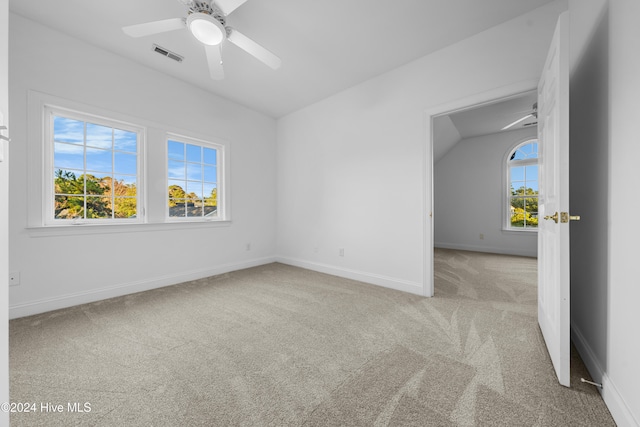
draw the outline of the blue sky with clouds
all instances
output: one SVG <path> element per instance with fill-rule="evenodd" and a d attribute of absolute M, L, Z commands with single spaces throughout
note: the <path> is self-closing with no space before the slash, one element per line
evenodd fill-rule
<path fill-rule="evenodd" d="M 78 171 L 82 174 L 86 171 L 100 177 L 107 176 L 120 176 L 129 183 L 135 183 L 137 171 L 137 133 L 86 122 L 86 131 L 85 130 L 85 122 L 58 116 L 54 116 L 54 168 Z M 85 158 L 86 151 L 86 168 L 84 162 Z"/>
<path fill-rule="evenodd" d="M 214 149 L 193 144 L 189 144 L 173 140 L 168 140 L 168 170 L 169 186 L 174 185 L 179 186 L 189 194 L 194 193 L 197 197 L 201 198 L 210 196 L 213 189 L 217 187 L 217 151 Z"/>

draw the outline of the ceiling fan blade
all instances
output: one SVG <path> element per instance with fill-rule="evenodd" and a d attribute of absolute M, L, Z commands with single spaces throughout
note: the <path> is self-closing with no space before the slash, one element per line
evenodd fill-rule
<path fill-rule="evenodd" d="M 186 24 L 182 18 L 172 18 L 170 19 L 162 20 L 128 26 L 122 28 L 123 32 L 129 36 L 137 38 L 170 31 L 186 28 Z"/>
<path fill-rule="evenodd" d="M 281 59 L 274 54 L 240 32 L 230 27 L 227 27 L 228 32 L 227 39 L 231 42 L 267 65 L 274 69 L 278 69 L 282 63 Z"/>
<path fill-rule="evenodd" d="M 214 2 L 218 7 L 225 15 L 229 15 L 231 13 L 236 9 L 248 0 L 215 0 Z"/>
<path fill-rule="evenodd" d="M 205 50 L 211 78 L 215 80 L 220 80 L 224 79 L 224 72 L 221 55 L 221 45 L 210 46 L 212 45 L 205 45 Z"/>
<path fill-rule="evenodd" d="M 535 116 L 532 114 L 527 114 L 527 115 L 509 124 L 501 129 L 502 130 L 506 130 L 520 123 L 529 118 Z"/>

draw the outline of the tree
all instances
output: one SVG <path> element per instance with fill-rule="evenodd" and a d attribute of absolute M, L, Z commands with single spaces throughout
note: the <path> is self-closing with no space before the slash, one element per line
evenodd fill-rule
<path fill-rule="evenodd" d="M 101 196 L 108 190 L 101 181 L 101 180 L 90 174 L 82 175 L 78 177 L 72 172 L 59 169 L 55 172 L 54 186 L 55 188 L 55 204 L 54 208 L 55 218 L 67 219 L 78 218 L 102 218 L 111 216 L 111 209 L 108 200 Z"/>
<path fill-rule="evenodd" d="M 217 206 L 217 188 L 214 188 L 211 192 L 210 196 L 205 198 L 205 206 Z"/>
<path fill-rule="evenodd" d="M 77 178 L 74 173 L 58 169 L 55 173 L 54 185 L 56 194 L 55 199 L 54 210 L 55 218 L 78 218 L 84 216 L 84 197 L 68 196 L 73 194 L 84 195 L 84 181 Z"/>
<path fill-rule="evenodd" d="M 173 207 L 177 205 L 175 199 L 184 199 L 186 198 L 186 194 L 184 190 L 180 186 L 176 185 L 172 185 L 168 187 L 169 195 L 169 207 Z"/>
<path fill-rule="evenodd" d="M 83 180 L 79 180 L 74 173 L 69 171 L 65 171 L 58 169 L 55 173 L 55 178 L 54 182 L 55 186 L 55 194 L 84 194 L 84 184 Z"/>
<path fill-rule="evenodd" d="M 107 189 L 104 194 L 109 197 L 108 208 L 114 211 L 114 217 L 119 218 L 129 218 L 135 216 L 137 213 L 137 201 L 136 197 L 137 193 L 137 189 L 135 184 L 128 184 L 121 180 L 112 179 L 111 177 L 105 177 L 101 179 L 101 186 Z"/>
<path fill-rule="evenodd" d="M 512 211 L 510 220 L 512 227 L 524 227 L 526 222 L 526 227 L 537 227 L 538 223 L 538 218 L 532 216 L 530 212 L 525 212 L 525 210 L 521 208 L 516 208 Z"/>
<path fill-rule="evenodd" d="M 528 212 L 538 212 L 538 191 L 522 186 L 518 190 L 514 190 L 512 186 L 511 191 L 511 206 L 517 209 L 522 209 Z M 535 196 L 533 197 L 522 197 L 524 196 Z"/>

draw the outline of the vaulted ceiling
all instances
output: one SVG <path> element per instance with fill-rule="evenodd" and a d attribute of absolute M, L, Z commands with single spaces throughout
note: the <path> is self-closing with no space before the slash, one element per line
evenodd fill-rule
<path fill-rule="evenodd" d="M 203 46 L 185 29 L 134 39 L 124 34 L 121 27 L 145 22 L 187 16 L 187 9 L 180 0 L 119 0 L 99 1 L 77 0 L 10 0 L 10 8 L 12 12 L 138 62 L 201 88 L 277 118 L 501 23 L 551 2 L 546 0 L 396 0 L 392 2 L 379 0 L 248 0 L 228 16 L 227 23 L 279 56 L 283 65 L 278 71 L 269 68 L 233 44 L 225 42 L 222 47 L 225 75 L 224 80 L 215 81 L 210 78 Z M 185 57 L 181 64 L 156 53 L 151 48 L 154 43 Z"/>
<path fill-rule="evenodd" d="M 538 103 L 536 90 L 500 100 L 493 101 L 483 105 L 474 106 L 439 116 L 435 118 L 433 123 L 434 141 L 433 154 L 435 163 L 439 160 L 459 142 L 464 139 L 533 127 L 537 127 L 537 112 L 534 108 L 534 103 Z"/>

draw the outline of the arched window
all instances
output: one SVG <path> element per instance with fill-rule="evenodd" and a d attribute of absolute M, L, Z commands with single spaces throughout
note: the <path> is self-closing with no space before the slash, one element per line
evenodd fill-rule
<path fill-rule="evenodd" d="M 538 226 L 538 195 L 539 189 L 538 140 L 527 140 L 514 148 L 507 157 L 506 167 L 507 171 L 507 202 L 506 229 L 521 231 L 536 231 Z"/>

